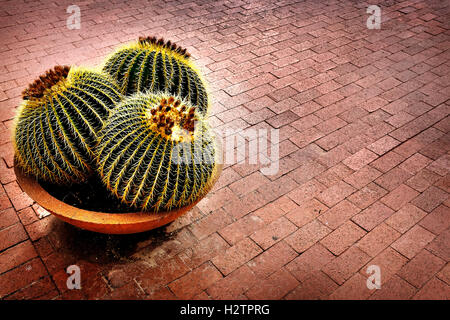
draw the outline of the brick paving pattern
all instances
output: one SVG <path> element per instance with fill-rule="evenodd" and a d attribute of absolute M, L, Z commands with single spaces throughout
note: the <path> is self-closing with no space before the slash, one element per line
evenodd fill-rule
<path fill-rule="evenodd" d="M 69 30 L 66 26 L 68 1 L 10 1 L 0 1 L 0 299 L 440 299 L 450 299 L 450 198 L 450 116 L 450 3 L 446 1 L 317 1 L 269 0 L 183 1 L 85 1 L 81 3 L 81 30 Z M 212 96 L 211 121 L 215 128 L 276 128 L 280 130 L 280 166 L 278 174 L 272 176 L 261 174 L 261 166 L 242 163 L 227 165 L 214 190 L 189 213 L 166 227 L 141 234 L 125 236 L 106 236 L 79 230 L 56 219 L 35 203 L 22 191 L 15 179 L 10 131 L 22 89 L 43 72 L 57 64 L 96 65 L 119 44 L 135 39 L 140 35 L 153 35 L 165 37 L 188 49 L 206 76 Z M 68 290 L 66 268 L 74 263 L 81 268 L 82 290 Z M 368 30 L 366 7 L 377 3 L 382 9 L 381 29 Z M 371 265 L 380 265 L 382 280 L 381 290 L 368 290 L 366 268 Z"/>

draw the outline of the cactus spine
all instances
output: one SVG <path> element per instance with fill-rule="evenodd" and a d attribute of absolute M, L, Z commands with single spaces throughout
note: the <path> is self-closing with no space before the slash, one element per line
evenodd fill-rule
<path fill-rule="evenodd" d="M 176 44 L 153 37 L 142 38 L 141 36 L 138 41 L 125 46 L 119 49 L 108 58 L 104 66 L 103 70 L 114 78 L 124 94 L 129 95 L 139 92 L 144 92 L 148 90 L 153 93 L 164 91 L 184 99 L 198 107 L 198 112 L 205 116 L 208 108 L 208 98 L 204 83 L 185 49 L 180 48 Z"/>
<path fill-rule="evenodd" d="M 22 92 L 23 100 L 16 118 L 15 129 L 13 138 L 16 157 L 18 163 L 26 173 L 30 173 L 39 179 L 55 183 L 69 183 L 83 181 L 92 170 L 91 166 L 94 158 L 94 150 L 97 140 L 97 135 L 109 114 L 112 107 L 122 98 L 117 86 L 105 75 L 84 69 L 57 66 L 53 69 L 48 71 Z"/>
<path fill-rule="evenodd" d="M 97 151 L 98 170 L 107 188 L 126 204 L 144 211 L 169 210 L 185 206 L 193 202 L 209 190 L 217 169 L 215 142 L 203 117 L 191 104 L 182 98 L 165 93 L 138 93 L 124 101 L 116 107 L 101 133 Z"/>

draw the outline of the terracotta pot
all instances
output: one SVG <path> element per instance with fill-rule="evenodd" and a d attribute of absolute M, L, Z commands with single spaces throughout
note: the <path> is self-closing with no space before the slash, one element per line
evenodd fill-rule
<path fill-rule="evenodd" d="M 14 169 L 18 182 L 22 188 L 31 198 L 48 211 L 60 219 L 66 222 L 83 229 L 106 234 L 127 234 L 143 232 L 165 225 L 171 222 L 194 207 L 202 198 L 187 206 L 176 210 L 154 213 L 131 212 L 129 213 L 105 213 L 80 209 L 62 202 L 51 195 L 41 186 L 35 178 L 27 175 L 15 164 Z M 222 170 L 222 165 L 219 166 L 217 173 L 213 178 L 213 183 L 216 182 Z"/>

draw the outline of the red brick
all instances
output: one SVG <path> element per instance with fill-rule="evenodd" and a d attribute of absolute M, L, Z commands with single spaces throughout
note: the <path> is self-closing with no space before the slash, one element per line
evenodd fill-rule
<path fill-rule="evenodd" d="M 366 149 L 361 150 L 350 157 L 343 161 L 343 163 L 349 167 L 354 170 L 358 170 L 375 160 L 378 156 L 374 153 Z"/>
<path fill-rule="evenodd" d="M 321 240 L 320 243 L 330 250 L 334 255 L 339 255 L 346 250 L 366 234 L 366 232 L 351 221 L 347 221 L 338 228 Z"/>
<path fill-rule="evenodd" d="M 370 260 L 369 256 L 358 248 L 356 247 L 350 247 L 349 249 L 323 267 L 322 271 L 332 278 L 333 280 L 339 284 L 342 284 L 348 279 L 364 265 Z"/>
<path fill-rule="evenodd" d="M 16 213 L 14 209 L 10 208 L 0 212 L 0 230 L 6 228 L 15 224 L 19 222 L 19 220 Z"/>
<path fill-rule="evenodd" d="M 301 117 L 305 116 L 314 112 L 322 108 L 320 105 L 313 101 L 309 101 L 292 109 L 292 111 Z"/>
<path fill-rule="evenodd" d="M 261 281 L 256 285 L 248 290 L 245 294 L 249 299 L 256 300 L 275 300 L 280 299 L 297 286 L 298 282 L 289 272 L 284 269 L 280 269 L 266 279 Z"/>
<path fill-rule="evenodd" d="M 122 269 L 114 269 L 107 273 L 107 279 L 109 283 L 109 285 L 113 288 L 118 288 L 122 287 L 131 281 L 132 281 L 132 277 L 129 277 L 126 272 Z"/>
<path fill-rule="evenodd" d="M 419 224 L 426 229 L 437 235 L 447 229 L 450 225 L 450 212 L 449 208 L 443 205 L 441 205 L 435 209 L 422 220 L 421 220 Z"/>
<path fill-rule="evenodd" d="M 390 246 L 408 258 L 411 259 L 429 243 L 433 240 L 435 236 L 432 233 L 417 225 L 413 227 Z"/>
<path fill-rule="evenodd" d="M 230 244 L 234 244 L 251 234 L 257 230 L 265 226 L 264 221 L 258 216 L 253 214 L 249 214 L 234 222 L 224 228 L 219 232 L 222 237 Z"/>
<path fill-rule="evenodd" d="M 391 170 L 377 179 L 376 178 L 375 183 L 379 185 L 385 189 L 391 191 L 393 190 L 402 184 L 412 176 L 411 174 L 397 167 Z"/>
<path fill-rule="evenodd" d="M 38 280 L 38 281 L 34 282 L 29 286 L 22 289 L 7 297 L 6 300 L 26 300 L 35 299 L 42 300 L 40 299 L 46 300 L 50 300 L 58 295 L 58 293 L 55 286 L 49 277 L 45 277 Z"/>
<path fill-rule="evenodd" d="M 412 299 L 419 300 L 449 300 L 450 294 L 450 287 L 446 284 L 437 278 L 433 278 L 420 290 L 417 293 Z"/>
<path fill-rule="evenodd" d="M 232 218 L 225 212 L 221 209 L 220 209 L 213 212 L 209 215 L 198 221 L 190 225 L 189 228 L 196 238 L 200 240 L 205 238 L 217 231 L 232 223 Z"/>
<path fill-rule="evenodd" d="M 416 293 L 416 289 L 410 284 L 408 282 L 397 276 L 395 276 L 382 285 L 380 289 L 375 291 L 373 295 L 370 298 L 370 300 L 408 300 Z"/>
<path fill-rule="evenodd" d="M 265 278 L 278 270 L 296 257 L 298 254 L 283 241 L 281 241 L 247 263 L 247 264 L 258 278 Z"/>
<path fill-rule="evenodd" d="M 402 184 L 394 190 L 381 199 L 382 202 L 391 208 L 395 210 L 398 210 L 405 205 L 410 201 L 416 197 L 419 193 L 411 188 L 403 184 Z"/>
<path fill-rule="evenodd" d="M 240 197 L 259 188 L 260 186 L 265 184 L 269 182 L 269 181 L 263 174 L 258 171 L 253 173 L 248 176 L 241 179 L 233 183 L 229 186 L 232 191 L 237 195 Z"/>
<path fill-rule="evenodd" d="M 32 207 L 28 207 L 17 213 L 23 225 L 28 225 L 38 220 L 38 218 Z"/>
<path fill-rule="evenodd" d="M 393 126 L 397 128 L 399 128 L 401 127 L 415 118 L 415 117 L 407 113 L 407 112 L 402 111 L 398 113 L 386 120 L 386 122 Z"/>
<path fill-rule="evenodd" d="M 367 277 L 369 276 L 367 272 L 369 266 L 374 265 L 380 267 L 381 279 L 381 286 L 385 283 L 395 275 L 409 260 L 396 251 L 389 247 L 380 253 L 374 258 L 367 263 L 360 271 L 363 276 Z"/>
<path fill-rule="evenodd" d="M 293 209 L 297 207 L 297 204 L 288 197 L 289 196 L 284 195 L 273 202 L 271 204 L 272 205 L 277 208 L 280 208 L 283 212 L 287 213 L 292 211 Z M 270 206 L 270 203 L 269 205 L 267 206 Z"/>
<path fill-rule="evenodd" d="M 43 261 L 49 273 L 53 276 L 58 272 L 65 272 L 67 266 L 74 264 L 76 261 L 76 257 L 66 252 L 53 252 L 53 253 L 47 256 L 42 258 Z M 66 287 L 65 282 L 64 283 L 64 287 Z"/>
<path fill-rule="evenodd" d="M 412 174 L 415 174 L 426 167 L 428 164 L 432 162 L 433 161 L 424 156 L 420 154 L 415 154 L 409 158 L 399 165 L 399 169 L 400 168 Z"/>
<path fill-rule="evenodd" d="M 288 124 L 298 119 L 299 117 L 298 115 L 289 110 L 287 111 L 282 113 L 271 118 L 266 120 L 266 122 L 270 124 L 271 126 L 275 128 L 279 128 Z"/>
<path fill-rule="evenodd" d="M 322 272 L 315 272 L 308 278 L 304 281 L 286 296 L 285 299 L 290 300 L 308 300 L 325 299 L 334 291 L 338 288 L 338 285 L 326 275 Z"/>
<path fill-rule="evenodd" d="M 298 229 L 294 224 L 284 217 L 280 217 L 280 218 L 272 222 L 267 226 L 257 231 L 250 236 L 253 241 L 254 241 L 261 247 L 265 250 L 292 233 Z"/>
<path fill-rule="evenodd" d="M 12 207 L 12 205 L 9 199 L 7 194 L 4 192 L 2 187 L 0 190 L 0 210 L 4 210 Z"/>
<path fill-rule="evenodd" d="M 44 218 L 50 215 L 51 213 L 40 206 L 36 203 L 32 205 L 32 207 L 36 213 L 37 217 L 40 219 Z"/>
<path fill-rule="evenodd" d="M 364 229 L 369 231 L 391 216 L 394 212 L 394 211 L 382 203 L 378 201 L 362 211 L 358 214 L 352 217 L 352 221 L 356 223 Z"/>
<path fill-rule="evenodd" d="M 446 175 L 446 176 L 439 179 L 434 183 L 435 186 L 447 192 L 447 193 L 450 192 L 450 175 Z"/>
<path fill-rule="evenodd" d="M 309 144 L 321 138 L 324 134 L 314 127 L 308 129 L 301 132 L 299 132 L 293 135 L 290 139 L 292 142 L 300 148 L 306 147 Z"/>
<path fill-rule="evenodd" d="M 286 214 L 286 218 L 287 218 L 299 227 L 301 227 L 306 224 L 313 220 L 326 211 L 329 208 L 323 204 L 315 199 L 310 199 L 301 204 L 297 207 L 291 211 Z"/>
<path fill-rule="evenodd" d="M 372 151 L 381 156 L 399 144 L 399 143 L 401 143 L 394 139 L 389 136 L 384 136 L 386 137 L 381 138 L 375 142 L 370 145 L 366 148 Z"/>
<path fill-rule="evenodd" d="M 275 202 L 272 202 L 254 212 L 254 215 L 262 219 L 263 220 L 265 224 L 267 224 L 277 219 L 282 216 L 286 213 L 282 208 L 276 205 L 275 206 Z M 291 201 L 293 200 L 288 199 Z"/>
<path fill-rule="evenodd" d="M 404 206 L 398 211 L 386 220 L 386 224 L 392 227 L 403 234 L 418 222 L 424 217 L 425 217 L 427 213 L 412 205 L 408 203 Z"/>
<path fill-rule="evenodd" d="M 443 281 L 448 284 L 450 284 L 450 264 L 447 263 L 441 270 L 437 275 L 437 277 Z"/>
<path fill-rule="evenodd" d="M 271 201 L 283 196 L 288 193 L 299 185 L 293 180 L 285 175 L 270 183 L 265 184 L 258 189 L 258 191 L 267 201 Z"/>
<path fill-rule="evenodd" d="M 230 201 L 237 199 L 236 195 L 227 187 L 226 187 L 217 191 L 212 194 L 211 193 L 206 196 L 197 204 L 198 208 L 205 214 L 209 214 L 214 211 L 221 211 L 217 210 Z"/>
<path fill-rule="evenodd" d="M 227 249 L 224 253 L 213 258 L 212 261 L 217 268 L 225 275 L 227 275 L 262 252 L 261 248 L 258 247 L 253 241 L 248 238 L 245 238 L 233 246 Z"/>
<path fill-rule="evenodd" d="M 449 173 L 449 160 L 447 155 L 445 156 L 444 156 L 431 163 L 427 168 L 432 171 L 442 176 L 444 176 Z"/>
<path fill-rule="evenodd" d="M 448 193 L 438 188 L 431 186 L 414 200 L 410 202 L 427 212 L 431 212 L 432 211 L 448 198 Z"/>
<path fill-rule="evenodd" d="M 30 241 L 25 241 L 0 253 L 0 274 L 5 272 L 28 261 L 37 256 L 37 254 L 33 246 Z"/>
<path fill-rule="evenodd" d="M 408 180 L 407 180 L 406 184 L 416 190 L 420 192 L 424 191 L 430 186 L 437 181 L 441 177 L 428 169 L 423 169 Z"/>
<path fill-rule="evenodd" d="M 227 204 L 223 206 L 224 211 L 234 219 L 238 219 L 259 208 L 266 204 L 266 201 L 261 194 L 255 191 L 248 194 L 241 199 L 236 199 L 232 200 Z"/>
<path fill-rule="evenodd" d="M 331 230 L 317 220 L 313 220 L 313 221 L 307 224 L 300 228 L 295 232 L 286 238 L 286 242 L 295 250 L 300 253 L 306 251 L 310 247 L 327 235 Z"/>
<path fill-rule="evenodd" d="M 258 279 L 254 273 L 247 265 L 243 265 L 224 278 L 222 278 L 217 281 L 207 289 L 208 294 L 215 299 L 235 299 L 245 291 L 254 285 L 258 280 Z"/>
<path fill-rule="evenodd" d="M 443 232 L 434 239 L 426 248 L 431 252 L 437 256 L 449 262 L 450 258 L 450 247 L 448 244 L 450 240 L 450 229 L 447 229 L 447 230 Z"/>
<path fill-rule="evenodd" d="M 403 143 L 394 149 L 395 152 L 400 155 L 406 158 L 412 155 L 421 149 L 424 145 L 418 141 L 413 139 L 412 139 Z"/>
<path fill-rule="evenodd" d="M 0 298 L 4 297 L 32 283 L 47 274 L 44 266 L 39 259 L 34 259 L 17 268 L 11 270 L 1 275 L 0 276 Z"/>
<path fill-rule="evenodd" d="M 202 291 L 202 292 L 196 295 L 191 299 L 193 300 L 212 300 L 210 296 L 205 292 L 207 291 Z"/>
<path fill-rule="evenodd" d="M 332 229 L 336 229 L 342 224 L 350 219 L 360 211 L 360 209 L 348 201 L 344 200 L 338 204 L 327 211 L 320 216 L 319 216 L 318 220 L 327 226 Z"/>
<path fill-rule="evenodd" d="M 321 96 L 313 100 L 323 106 L 327 106 L 332 104 L 344 98 L 345 97 L 336 92 L 331 92 Z"/>
<path fill-rule="evenodd" d="M 342 181 L 341 181 L 320 193 L 317 197 L 317 199 L 329 207 L 331 207 L 335 205 L 344 199 L 355 191 L 355 189 L 349 185 Z"/>
<path fill-rule="evenodd" d="M 382 172 L 387 172 L 402 162 L 402 161 L 406 158 L 393 151 L 390 151 L 377 159 L 369 165 L 377 169 Z"/>
<path fill-rule="evenodd" d="M 316 179 L 320 182 L 329 187 L 334 185 L 342 181 L 342 179 L 353 173 L 353 170 L 350 169 L 341 163 L 340 163 L 317 176 Z"/>
<path fill-rule="evenodd" d="M 302 282 L 311 275 L 319 270 L 334 258 L 334 255 L 318 243 L 314 245 L 304 252 L 299 256 L 288 264 L 285 268 L 289 271 L 301 282 Z"/>
<path fill-rule="evenodd" d="M 18 211 L 32 205 L 34 201 L 24 192 L 21 193 L 11 198 L 10 199 L 15 209 Z"/>
<path fill-rule="evenodd" d="M 298 130 L 300 132 L 315 126 L 316 125 L 322 122 L 322 120 L 313 114 L 311 114 L 294 121 L 296 122 L 291 123 L 291 126 Z"/>
<path fill-rule="evenodd" d="M 381 172 L 369 166 L 365 166 L 360 169 L 351 175 L 345 178 L 344 181 L 356 188 L 361 188 L 365 186 L 377 178 L 381 175 Z"/>
<path fill-rule="evenodd" d="M 113 290 L 109 297 L 110 299 L 115 300 L 138 300 L 143 299 L 144 295 L 144 294 L 137 284 L 133 282 L 131 282 L 119 288 Z M 153 291 L 150 295 L 151 298 L 155 300 L 159 300 L 160 298 L 159 294 L 153 294 Z M 169 299 L 168 297 L 164 296 L 164 300 Z"/>
<path fill-rule="evenodd" d="M 418 254 L 401 269 L 398 273 L 398 275 L 416 287 L 419 288 L 435 274 L 445 265 L 445 261 L 437 257 L 426 250 L 423 250 Z"/>
<path fill-rule="evenodd" d="M 304 184 L 299 187 L 288 193 L 288 196 L 299 205 L 307 200 L 308 200 L 314 197 L 327 187 L 324 186 L 324 185 L 313 179 Z"/>
<path fill-rule="evenodd" d="M 183 260 L 185 264 L 191 268 L 194 268 L 213 258 L 215 256 L 225 251 L 229 246 L 216 232 L 208 237 L 203 239 L 196 245 L 191 248 L 189 248 L 182 253 L 179 254 L 179 257 Z"/>
<path fill-rule="evenodd" d="M 367 283 L 366 285 L 367 278 L 364 278 L 361 274 L 357 273 L 354 275 L 332 293 L 329 298 L 333 300 L 366 300 L 373 292 L 367 288 Z"/>
<path fill-rule="evenodd" d="M 319 157 L 317 161 L 327 167 L 331 167 L 337 164 L 351 155 L 346 149 L 345 145 L 340 145 L 330 150 L 325 154 Z"/>
<path fill-rule="evenodd" d="M 3 184 L 7 184 L 14 181 L 16 178 L 14 171 L 12 168 L 8 168 L 6 164 L 2 159 L 0 162 L 0 182 Z"/>
<path fill-rule="evenodd" d="M 167 260 L 160 264 L 144 272 L 137 277 L 136 280 L 139 284 L 146 292 L 148 294 L 153 290 L 161 286 L 169 283 L 185 274 L 191 270 L 184 263 L 179 257 L 176 257 L 171 259 Z"/>
<path fill-rule="evenodd" d="M 29 235 L 31 240 L 34 241 L 42 237 L 47 235 L 52 231 L 53 223 L 56 218 L 52 217 L 48 217 L 25 226 L 26 229 Z"/>
<path fill-rule="evenodd" d="M 19 223 L 17 223 L 4 229 L 0 230 L 0 251 L 1 251 L 27 239 L 28 237 L 23 226 Z"/>
<path fill-rule="evenodd" d="M 353 194 L 347 199 L 362 209 L 366 208 L 375 202 L 387 193 L 387 191 L 381 187 L 374 183 L 369 184 Z"/>
<path fill-rule="evenodd" d="M 45 257 L 51 254 L 54 250 L 51 244 L 48 240 L 48 239 L 44 237 L 34 242 L 34 246 L 40 257 Z"/>
<path fill-rule="evenodd" d="M 336 130 L 337 130 L 345 126 L 347 123 L 343 120 L 337 117 L 333 117 L 316 125 L 316 128 L 320 130 L 322 132 L 326 134 L 329 134 Z"/>
<path fill-rule="evenodd" d="M 297 183 L 302 184 L 317 176 L 321 173 L 327 169 L 319 163 L 315 161 L 308 161 L 308 162 L 300 166 L 289 174 Z"/>
<path fill-rule="evenodd" d="M 387 247 L 399 237 L 400 233 L 395 230 L 387 225 L 383 223 L 376 227 L 365 236 L 356 244 L 361 250 L 365 252 L 372 257 L 375 256 Z"/>
<path fill-rule="evenodd" d="M 191 272 L 184 276 L 176 280 L 169 285 L 169 287 L 174 294 L 181 299 L 189 299 L 198 294 L 203 290 L 207 288 L 211 285 L 216 281 L 222 278 L 222 276 L 218 270 L 210 263 L 205 263 Z"/>

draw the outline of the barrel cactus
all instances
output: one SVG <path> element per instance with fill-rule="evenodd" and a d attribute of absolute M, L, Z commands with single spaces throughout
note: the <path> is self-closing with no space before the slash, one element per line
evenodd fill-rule
<path fill-rule="evenodd" d="M 155 211 L 176 209 L 190 204 L 206 193 L 212 185 L 218 169 L 217 152 L 214 138 L 203 116 L 196 107 L 179 96 L 174 96 L 169 93 L 137 93 L 120 103 L 113 111 L 101 133 L 97 151 L 98 171 L 107 188 L 124 203 L 143 211 Z"/>
<path fill-rule="evenodd" d="M 120 48 L 106 60 L 103 70 L 111 76 L 118 84 L 124 94 L 129 95 L 139 92 L 149 91 L 154 93 L 162 91 L 168 92 L 173 95 L 179 96 L 197 107 L 199 113 L 203 115 L 207 114 L 208 104 L 208 99 L 204 81 L 201 78 L 199 73 L 191 60 L 189 53 L 170 41 L 166 41 L 152 37 L 140 37 L 137 42 L 133 42 Z"/>
<path fill-rule="evenodd" d="M 48 71 L 22 92 L 23 99 L 16 119 L 13 139 L 16 157 L 18 164 L 24 171 L 44 181 L 61 184 L 83 181 L 93 170 L 94 158 L 94 148 L 97 143 L 97 135 L 109 115 L 111 108 L 121 100 L 120 90 L 110 78 L 106 75 L 82 68 L 71 68 L 67 66 L 57 66 L 53 69 Z"/>

